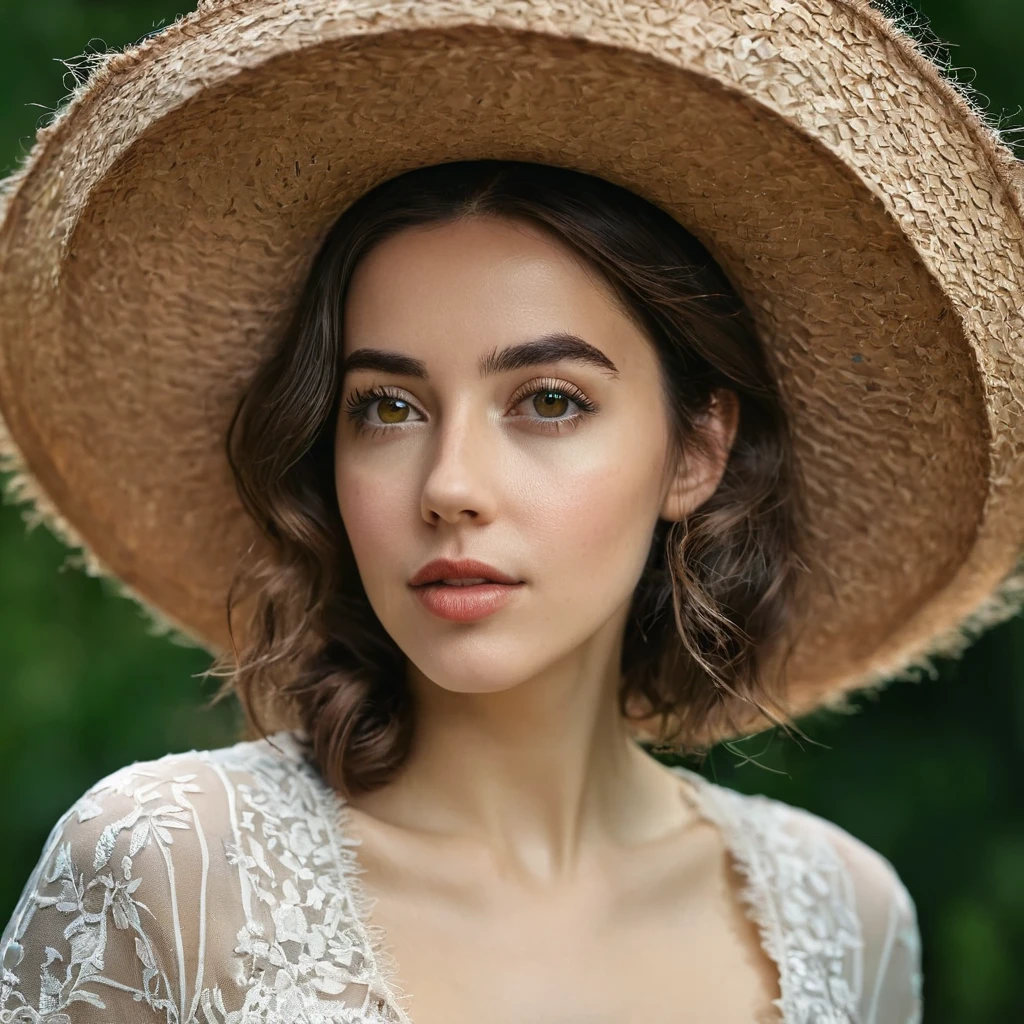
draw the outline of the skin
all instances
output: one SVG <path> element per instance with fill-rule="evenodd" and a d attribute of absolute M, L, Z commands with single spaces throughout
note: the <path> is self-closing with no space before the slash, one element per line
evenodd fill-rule
<path fill-rule="evenodd" d="M 678 520 L 707 500 L 718 485 L 739 416 L 732 392 L 720 392 L 706 422 L 719 450 L 713 459 L 668 464 L 669 426 L 654 348 L 618 304 L 609 285 L 558 239 L 527 221 L 480 217 L 405 230 L 373 248 L 356 270 L 345 304 L 343 357 L 365 347 L 399 352 L 424 361 L 428 379 L 362 368 L 345 373 L 336 439 L 336 487 L 339 506 L 369 602 L 406 657 L 408 678 L 418 707 L 412 756 L 394 781 L 348 803 L 374 924 L 383 928 L 416 1024 L 652 1021 L 678 1005 L 681 1019 L 764 1020 L 778 991 L 773 971 L 737 901 L 738 880 L 716 829 L 697 814 L 688 785 L 636 746 L 616 709 L 617 672 L 629 606 L 658 518 Z M 406 583 L 421 565 L 440 556 L 478 558 L 526 582 L 506 607 L 474 623 L 453 623 L 430 614 Z M 480 377 L 476 361 L 492 352 L 557 331 L 572 332 L 609 358 L 617 371 L 566 360 Z M 379 434 L 362 433 L 344 410 L 346 398 L 382 384 L 406 404 L 375 398 L 361 415 Z M 570 426 L 552 427 L 578 413 L 574 387 L 598 407 Z M 564 397 L 545 405 L 549 389 Z"/>

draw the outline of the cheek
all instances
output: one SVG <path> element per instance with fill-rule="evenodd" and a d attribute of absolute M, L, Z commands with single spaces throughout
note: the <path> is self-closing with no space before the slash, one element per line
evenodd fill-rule
<path fill-rule="evenodd" d="M 336 468 L 336 495 L 341 516 L 358 567 L 365 582 L 385 572 L 389 554 L 397 555 L 399 546 L 395 540 L 409 533 L 408 495 L 383 475 L 380 467 L 346 465 L 343 460 Z"/>
<path fill-rule="evenodd" d="M 561 473 L 556 484 L 546 480 L 543 493 L 535 493 L 524 507 L 525 527 L 541 583 L 553 598 L 559 591 L 568 603 L 570 594 L 575 602 L 616 604 L 631 594 L 643 569 L 660 508 L 660 465 L 655 458 L 649 436 L 639 447 L 598 445 L 593 458 L 581 457 Z"/>

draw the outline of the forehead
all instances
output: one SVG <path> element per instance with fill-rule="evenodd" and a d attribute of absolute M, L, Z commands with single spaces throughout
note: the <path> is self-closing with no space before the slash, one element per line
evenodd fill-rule
<path fill-rule="evenodd" d="M 455 335 L 465 340 L 477 337 L 481 348 L 502 340 L 515 341 L 524 333 L 540 334 L 559 329 L 593 335 L 609 332 L 610 318 L 627 319 L 610 284 L 575 251 L 547 230 L 526 220 L 483 216 L 405 229 L 376 245 L 356 267 L 346 296 L 344 326 L 346 348 L 364 344 L 450 342 Z"/>

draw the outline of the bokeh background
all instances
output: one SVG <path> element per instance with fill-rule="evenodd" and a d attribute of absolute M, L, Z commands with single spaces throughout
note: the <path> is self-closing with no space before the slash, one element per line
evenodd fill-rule
<path fill-rule="evenodd" d="M 733 750 L 718 747 L 701 770 L 735 789 L 774 796 L 834 820 L 890 859 L 916 900 L 923 940 L 927 1024 L 1024 1022 L 1024 622 L 1018 617 L 981 637 L 961 660 L 938 663 L 935 677 L 892 685 L 877 698 L 861 698 L 854 716 L 812 716 L 801 723 L 813 743 L 763 737 L 739 746 L 748 763 Z M 6 922 L 53 822 L 91 783 L 124 764 L 170 752 L 228 744 L 239 736 L 240 719 L 233 701 L 206 707 L 214 687 L 195 678 L 210 663 L 207 655 L 151 634 L 134 605 L 68 563 L 68 552 L 43 527 L 27 532 L 19 507 L 0 505 L 0 801 L 4 823 L 0 845 L 0 925 Z M 0 0 L 0 176 L 9 173 L 29 147 L 36 129 L 73 86 L 75 55 L 130 44 L 190 9 L 171 0 Z M 960 80 L 972 84 L 984 106 L 1008 128 L 1024 123 L 1024 0 L 924 0 L 894 5 Z"/>

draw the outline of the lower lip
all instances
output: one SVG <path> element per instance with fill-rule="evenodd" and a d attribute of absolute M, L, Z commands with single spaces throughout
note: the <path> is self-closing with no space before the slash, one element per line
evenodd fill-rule
<path fill-rule="evenodd" d="M 430 585 L 414 587 L 416 594 L 429 611 L 442 618 L 458 622 L 471 622 L 489 615 L 504 606 L 524 584 L 520 583 L 509 585 L 493 583 L 464 586 Z"/>

